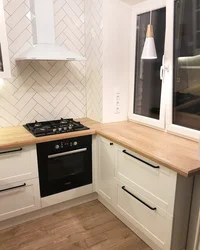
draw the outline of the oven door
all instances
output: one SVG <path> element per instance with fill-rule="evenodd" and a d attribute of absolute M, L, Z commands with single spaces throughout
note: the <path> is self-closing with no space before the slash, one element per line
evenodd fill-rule
<path fill-rule="evenodd" d="M 74 150 L 67 152 L 66 152 L 50 155 L 48 157 L 48 182 L 53 182 L 57 180 L 59 180 L 63 178 L 70 178 L 71 176 L 84 175 L 85 169 L 85 160 L 84 162 L 85 155 L 86 151 L 87 153 L 87 148 L 83 148 L 81 149 Z"/>
<path fill-rule="evenodd" d="M 62 192 L 68 190 L 87 185 L 92 183 L 92 164 L 91 147 L 86 147 L 64 152 L 55 154 L 51 154 L 46 157 L 46 163 L 39 165 L 40 185 L 41 197 L 43 197 Z"/>

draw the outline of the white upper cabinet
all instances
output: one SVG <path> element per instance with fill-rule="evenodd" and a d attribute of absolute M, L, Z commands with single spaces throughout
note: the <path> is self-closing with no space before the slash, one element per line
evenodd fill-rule
<path fill-rule="evenodd" d="M 133 34 L 132 41 L 133 49 L 132 47 L 133 61 L 133 79 L 130 90 L 129 118 L 132 120 L 147 124 L 147 125 L 164 129 L 165 121 L 165 98 L 164 77 L 162 64 L 164 63 L 165 45 L 166 16 L 166 5 L 164 0 L 159 1 L 148 1 L 138 4 L 133 7 Z M 154 36 L 157 58 L 153 59 L 141 59 L 146 38 L 147 27 L 150 23 L 153 25 Z"/>
<path fill-rule="evenodd" d="M 3 0 L 0 0 L 0 31 L 1 29 L 0 36 L 0 78 L 10 78 L 11 76 L 10 65 L 10 61 L 8 48 L 8 44 L 7 37 L 5 20 L 4 11 Z"/>

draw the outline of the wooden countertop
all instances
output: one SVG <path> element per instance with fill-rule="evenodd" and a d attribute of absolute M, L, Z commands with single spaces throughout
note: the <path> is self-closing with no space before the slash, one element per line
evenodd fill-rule
<path fill-rule="evenodd" d="M 50 136 L 36 138 L 21 126 L 17 127 L 1 128 L 0 131 L 0 150 L 3 150 L 15 147 L 21 147 L 27 145 L 61 139 L 87 135 L 98 134 L 135 152 L 156 162 L 166 167 L 171 169 L 180 174 L 187 177 L 200 171 L 200 162 L 198 159 L 198 143 L 193 141 L 189 140 L 157 130 L 131 122 L 125 121 L 126 122 L 121 122 L 105 124 L 101 124 L 86 118 L 84 119 L 80 119 L 81 123 L 82 123 L 90 128 L 90 130 Z"/>
<path fill-rule="evenodd" d="M 3 150 L 15 147 L 20 147 L 33 144 L 45 142 L 58 140 L 62 139 L 75 137 L 95 134 L 96 131 L 92 128 L 88 130 L 81 131 L 69 133 L 40 137 L 36 137 L 34 136 L 22 126 L 16 126 L 18 127 L 14 127 L 0 128 L 0 150 Z M 86 118 L 84 119 L 80 119 L 81 122 L 86 126 L 90 127 L 95 124 L 96 124 L 96 122 Z"/>

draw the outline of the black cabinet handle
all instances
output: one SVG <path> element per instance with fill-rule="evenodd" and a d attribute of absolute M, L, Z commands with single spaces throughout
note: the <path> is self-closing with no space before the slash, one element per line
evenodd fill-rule
<path fill-rule="evenodd" d="M 155 169 L 159 169 L 160 167 L 159 166 L 155 166 L 137 157 L 129 153 L 125 150 L 122 151 L 122 152 L 130 156 L 131 157 L 136 159 L 142 162 Z"/>
<path fill-rule="evenodd" d="M 109 144 L 112 146 L 115 144 L 111 143 Z"/>
<path fill-rule="evenodd" d="M 0 152 L 0 156 L 2 154 L 6 154 L 16 152 L 22 151 L 22 148 L 18 148 L 20 149 L 6 151 L 2 152 Z"/>
<path fill-rule="evenodd" d="M 156 210 L 157 208 L 156 207 L 152 207 L 146 203 L 136 196 L 134 195 L 129 191 L 124 187 L 126 186 L 123 186 L 122 189 L 137 200 L 147 207 L 152 210 Z"/>
<path fill-rule="evenodd" d="M 5 189 L 1 190 L 0 191 L 0 192 L 4 192 L 10 190 L 17 189 L 23 187 L 27 186 L 26 185 L 26 183 L 23 184 L 18 186 L 17 186 Z"/>

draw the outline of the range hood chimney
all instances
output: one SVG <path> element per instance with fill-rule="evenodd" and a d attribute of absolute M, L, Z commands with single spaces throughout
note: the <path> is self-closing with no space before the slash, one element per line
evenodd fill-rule
<path fill-rule="evenodd" d="M 69 51 L 65 48 L 62 47 L 55 44 L 54 16 L 53 0 L 30 0 L 31 12 L 32 23 L 33 39 L 33 46 L 29 49 L 20 55 L 16 60 L 70 60 L 68 61 L 76 60 L 78 61 L 85 60 L 85 58 L 81 56 Z"/>

